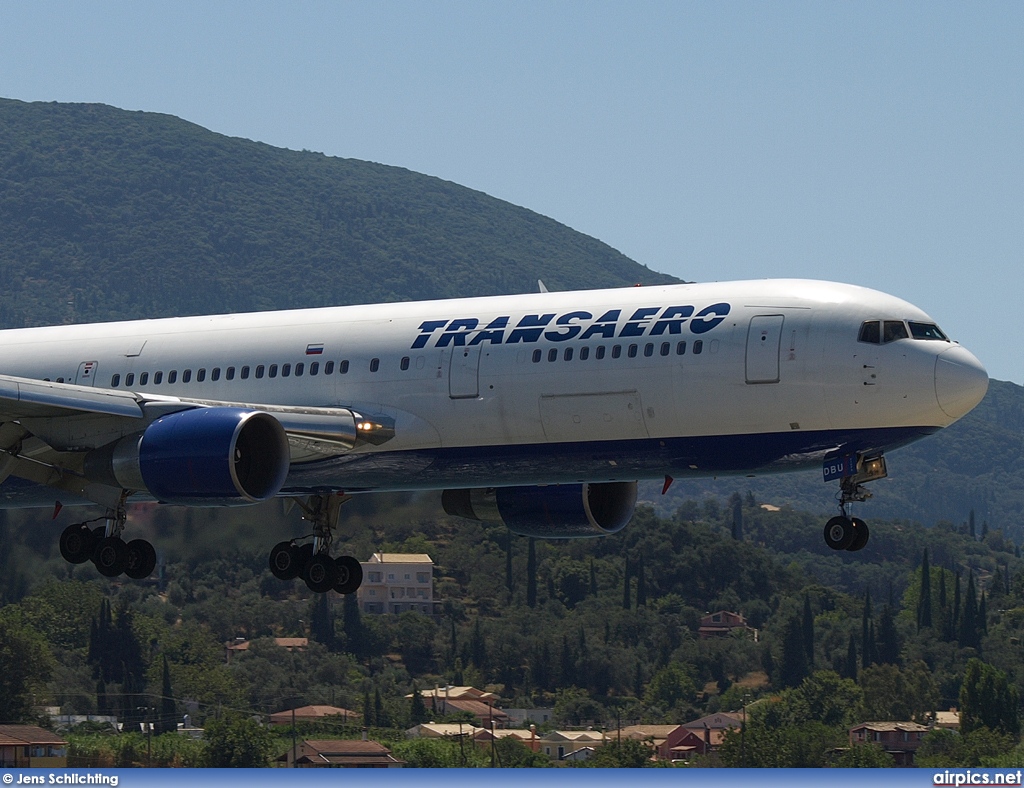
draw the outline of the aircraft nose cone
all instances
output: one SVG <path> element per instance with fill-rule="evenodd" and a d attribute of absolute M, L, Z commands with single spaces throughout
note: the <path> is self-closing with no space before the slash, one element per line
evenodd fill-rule
<path fill-rule="evenodd" d="M 986 370 L 977 358 L 963 347 L 953 346 L 939 355 L 936 360 L 935 375 L 935 388 L 938 404 L 943 411 L 953 419 L 957 419 L 967 414 L 982 400 L 988 388 L 989 378 Z"/>

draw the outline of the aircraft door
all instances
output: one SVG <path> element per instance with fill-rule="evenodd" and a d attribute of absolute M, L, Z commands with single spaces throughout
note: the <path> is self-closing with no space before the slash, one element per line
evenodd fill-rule
<path fill-rule="evenodd" d="M 479 345 L 464 347 L 454 347 L 451 352 L 449 376 L 449 392 L 451 398 L 477 398 L 479 393 L 478 388 L 479 367 L 481 350 Z"/>
<path fill-rule="evenodd" d="M 784 315 L 759 315 L 751 318 L 748 331 L 746 351 L 746 380 L 747 384 L 768 383 L 777 383 L 780 379 L 780 345 L 784 319 Z"/>
<path fill-rule="evenodd" d="M 78 385 L 93 386 L 97 371 L 98 365 L 97 361 L 87 361 L 80 364 L 75 382 Z"/>

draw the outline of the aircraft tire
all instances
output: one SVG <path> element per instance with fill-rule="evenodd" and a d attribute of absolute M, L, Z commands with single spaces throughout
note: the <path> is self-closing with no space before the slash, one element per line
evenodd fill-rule
<path fill-rule="evenodd" d="M 284 580 L 291 580 L 297 577 L 301 571 L 302 565 L 299 560 L 299 548 L 288 541 L 284 541 L 275 545 L 270 552 L 268 561 L 270 570 L 277 579 Z"/>
<path fill-rule="evenodd" d="M 123 573 L 127 566 L 128 560 L 127 546 L 120 537 L 112 536 L 101 539 L 96 545 L 92 559 L 99 573 L 107 577 L 116 577 Z"/>
<path fill-rule="evenodd" d="M 127 576 L 133 579 L 145 579 L 151 575 L 156 565 L 156 553 L 152 544 L 145 540 L 137 539 L 128 542 L 126 546 L 127 556 L 126 567 L 124 571 Z"/>
<path fill-rule="evenodd" d="M 852 542 L 855 536 L 854 528 L 850 520 L 843 516 L 835 516 L 828 521 L 824 529 L 824 538 L 827 545 L 834 550 L 846 550 Z"/>
<path fill-rule="evenodd" d="M 84 524 L 73 524 L 64 529 L 60 536 L 59 545 L 61 556 L 71 564 L 80 564 L 86 562 L 92 557 L 95 546 L 95 542 L 91 530 Z"/>
<path fill-rule="evenodd" d="M 335 561 L 338 579 L 334 586 L 334 590 L 341 595 L 355 593 L 361 584 L 363 577 L 361 565 L 358 560 L 351 556 L 339 556 Z"/>
<path fill-rule="evenodd" d="M 869 536 L 869 529 L 866 522 L 859 518 L 854 517 L 850 520 L 854 533 L 854 537 L 850 544 L 845 550 L 853 552 L 863 549 L 868 542 Z"/>
<path fill-rule="evenodd" d="M 308 561 L 304 569 L 305 581 L 310 590 L 316 593 L 324 593 L 334 588 L 338 578 L 338 573 L 333 559 L 325 553 L 321 553 L 314 556 Z"/>

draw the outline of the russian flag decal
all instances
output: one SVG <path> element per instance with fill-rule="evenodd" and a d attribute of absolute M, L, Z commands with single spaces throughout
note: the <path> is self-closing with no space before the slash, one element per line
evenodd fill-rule
<path fill-rule="evenodd" d="M 305 353 L 307 355 L 319 355 L 323 354 L 324 346 L 321 342 L 321 344 L 311 344 L 307 345 Z"/>

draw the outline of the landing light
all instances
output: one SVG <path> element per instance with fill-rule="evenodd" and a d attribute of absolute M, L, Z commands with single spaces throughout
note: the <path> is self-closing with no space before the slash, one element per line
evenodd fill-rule
<path fill-rule="evenodd" d="M 362 421 L 357 424 L 357 429 L 362 432 L 367 432 L 374 431 L 382 429 L 382 425 L 377 423 L 366 421 Z"/>

